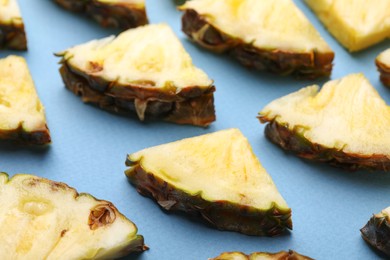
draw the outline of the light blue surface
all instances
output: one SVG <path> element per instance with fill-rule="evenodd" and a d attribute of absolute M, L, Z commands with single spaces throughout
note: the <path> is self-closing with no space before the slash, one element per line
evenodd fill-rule
<path fill-rule="evenodd" d="M 231 58 L 210 53 L 189 42 L 180 30 L 180 15 L 171 0 L 147 0 L 148 15 L 152 23 L 165 22 L 172 26 L 193 58 L 195 64 L 206 71 L 216 81 L 215 103 L 218 120 L 207 129 L 158 122 L 144 123 L 105 112 L 92 106 L 83 104 L 80 99 L 65 89 L 58 71 L 58 59 L 52 54 L 91 39 L 104 37 L 118 31 L 100 28 L 93 20 L 62 10 L 49 0 L 19 0 L 27 30 L 29 46 L 29 52 L 16 52 L 0 51 L 0 58 L 12 53 L 24 56 L 29 64 L 39 95 L 45 107 L 53 142 L 47 150 L 26 149 L 21 146 L 0 143 L 0 170 L 12 175 L 16 173 L 29 173 L 64 182 L 76 188 L 80 192 L 88 192 L 99 198 L 112 201 L 118 209 L 136 223 L 150 250 L 140 255 L 136 259 L 205 259 L 216 256 L 225 251 L 242 251 L 248 253 L 256 251 L 276 251 L 292 249 L 317 259 L 380 259 L 362 240 L 359 230 L 373 214 L 390 205 L 390 175 L 382 172 L 347 172 L 325 165 L 304 161 L 284 152 L 266 140 L 263 133 L 264 125 L 260 125 L 255 116 L 270 101 L 307 85 L 324 81 L 299 81 L 289 77 L 281 78 L 271 74 L 247 70 Z M 289 234 L 273 238 L 253 237 L 231 232 L 221 232 L 182 214 L 166 214 L 150 199 L 140 196 L 127 181 L 124 174 L 126 154 L 148 147 L 232 127 L 238 127 L 249 140 L 255 153 L 274 180 L 279 190 L 293 211 L 294 230 Z M 301 1 L 295 1 L 305 13 L 336 53 L 335 65 L 332 78 L 339 78 L 350 73 L 363 72 L 388 103 L 390 102 L 390 91 L 384 88 L 379 81 L 374 62 L 376 55 L 390 45 L 388 41 L 356 54 L 350 54 L 335 41 Z"/>

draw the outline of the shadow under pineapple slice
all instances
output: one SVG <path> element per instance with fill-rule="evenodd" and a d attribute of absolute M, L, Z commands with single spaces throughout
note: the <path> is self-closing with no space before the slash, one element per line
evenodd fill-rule
<path fill-rule="evenodd" d="M 127 114 L 137 114 L 140 120 L 149 119 L 159 119 L 180 124 L 191 124 L 205 127 L 215 120 L 214 102 L 213 93 L 215 89 L 213 82 L 204 72 L 193 65 L 191 58 L 167 24 L 157 24 L 140 27 L 126 31 L 115 37 L 110 37 L 99 40 L 95 40 L 69 49 L 59 54 L 62 58 L 60 71 L 66 87 L 76 94 L 81 96 L 85 102 L 94 103 L 104 109 Z"/>
<path fill-rule="evenodd" d="M 385 39 L 390 37 L 390 1 L 386 0 L 378 0 L 374 2 L 363 0 L 345 0 L 341 1 L 333 0 L 305 0 L 306 4 L 310 7 L 333 36 L 346 48 L 351 52 L 361 50 L 369 47 Z"/>
<path fill-rule="evenodd" d="M 353 170 L 362 168 L 386 171 L 390 169 L 390 146 L 388 142 L 390 138 L 390 109 L 374 88 L 362 74 L 352 74 L 341 79 L 330 81 L 324 85 L 320 91 L 317 85 L 310 86 L 275 100 L 266 106 L 259 114 L 259 118 L 262 123 L 268 123 L 265 129 L 266 136 L 273 142 L 286 150 L 292 151 L 297 155 L 304 158 L 328 163 L 332 165 Z"/>
<path fill-rule="evenodd" d="M 26 61 L 22 57 L 14 56 L 10 56 L 0 60 L 0 139 L 5 139 L 14 140 L 28 144 L 43 145 L 51 142 L 50 134 L 46 122 L 43 105 L 40 101 L 35 89 Z"/>
<path fill-rule="evenodd" d="M 140 194 L 154 198 L 162 208 L 169 210 L 176 210 L 198 215 L 221 230 L 235 231 L 250 235 L 265 236 L 275 236 L 281 234 L 287 229 L 292 229 L 291 210 L 279 193 L 272 180 L 253 153 L 248 141 L 238 129 L 229 129 L 149 148 L 129 155 L 126 164 L 131 167 L 125 173 Z"/>
<path fill-rule="evenodd" d="M 18 4 L 16 0 L 0 0 L 0 48 L 6 48 L 20 50 L 27 50 L 27 41 L 25 32 L 24 25 Z"/>
<path fill-rule="evenodd" d="M 182 19 L 182 30 L 193 40 L 203 47 L 216 52 L 229 52 L 244 65 L 261 70 L 265 70 L 284 75 L 291 74 L 299 78 L 317 78 L 323 76 L 329 76 L 331 72 L 334 53 L 304 15 L 291 0 L 200 0 L 196 1 L 188 1 L 178 9 L 185 11 Z"/>
<path fill-rule="evenodd" d="M 122 29 L 134 28 L 135 27 L 147 24 L 148 20 L 145 8 L 145 0 L 71 0 L 55 0 L 55 2 L 66 9 L 76 12 L 83 12 L 97 21 L 101 25 L 105 27 L 118 27 Z"/>
<path fill-rule="evenodd" d="M 120 213 L 112 203 L 102 200 L 98 200 L 86 193 L 78 194 L 76 190 L 64 184 L 35 176 L 24 174 L 19 174 L 9 179 L 7 174 L 0 172 L 0 196 L 2 200 L 0 208 L 0 235 L 2 243 L 0 243 L 0 259 L 112 259 L 121 257 L 133 252 L 141 252 L 147 249 L 141 235 L 137 235 L 137 228 L 133 223 Z"/>
<path fill-rule="evenodd" d="M 380 78 L 382 82 L 385 86 L 390 87 L 390 48 L 381 53 L 376 59 L 375 62 L 379 72 L 380 72 Z"/>
<path fill-rule="evenodd" d="M 284 251 L 278 252 L 279 253 L 274 253 L 256 252 L 249 255 L 239 252 L 227 252 L 223 253 L 217 257 L 209 259 L 210 260 L 312 260 L 312 258 L 302 255 L 301 255 L 294 251 L 290 250 L 288 252 Z"/>

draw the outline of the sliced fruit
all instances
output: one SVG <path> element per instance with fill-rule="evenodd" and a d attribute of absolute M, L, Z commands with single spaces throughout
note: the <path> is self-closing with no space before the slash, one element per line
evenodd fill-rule
<path fill-rule="evenodd" d="M 304 15 L 291 0 L 198 0 L 196 1 L 188 1 L 178 9 L 185 11 L 182 19 L 182 30 L 193 40 L 203 47 L 216 52 L 229 52 L 240 61 L 243 65 L 261 70 L 266 70 L 280 74 L 292 74 L 300 78 L 315 78 L 323 76 L 329 76 L 331 72 L 334 53 Z"/>
<path fill-rule="evenodd" d="M 60 54 L 62 66 L 60 71 L 66 86 L 76 94 L 81 96 L 85 102 L 94 103 L 105 109 L 126 114 L 137 114 L 140 120 L 157 118 L 181 124 L 190 124 L 202 126 L 206 126 L 215 120 L 213 93 L 215 89 L 213 82 L 204 72 L 194 66 L 190 57 L 170 28 L 164 24 L 159 24 L 140 27 L 123 32 L 117 37 L 110 37 L 89 42 L 69 49 Z"/>
<path fill-rule="evenodd" d="M 265 129 L 265 134 L 271 141 L 303 158 L 330 163 L 336 166 L 352 169 L 364 168 L 382 170 L 390 170 L 390 136 L 390 109 L 374 88 L 362 74 L 353 74 L 338 80 L 333 80 L 326 83 L 320 91 L 317 85 L 310 86 L 276 100 L 267 105 L 259 114 L 259 118 L 262 123 L 269 122 Z"/>
<path fill-rule="evenodd" d="M 380 73 L 380 78 L 382 82 L 385 86 L 390 87 L 390 48 L 383 52 L 377 57 L 375 62 Z"/>
<path fill-rule="evenodd" d="M 90 16 L 105 27 L 118 27 L 124 29 L 132 28 L 143 25 L 148 23 L 144 0 L 81 0 L 55 0 L 55 2 L 66 9 L 76 12 L 83 12 Z"/>
<path fill-rule="evenodd" d="M 117 210 L 113 204 L 107 201 L 97 199 L 86 193 L 78 194 L 76 190 L 64 184 L 35 176 L 24 174 L 16 175 L 10 179 L 6 173 L 0 173 L 0 196 L 2 200 L 0 211 L 0 235 L 1 239 L 0 248 L 0 259 L 110 259 L 122 257 L 132 252 L 140 252 L 146 249 L 141 235 L 137 235 L 137 227 Z"/>
<path fill-rule="evenodd" d="M 335 38 L 346 48 L 350 51 L 358 51 L 371 46 L 390 37 L 390 1 L 386 0 L 378 0 L 374 3 L 366 0 L 346 0 L 342 1 L 332 0 L 304 0 L 307 4 L 314 12 Z"/>
<path fill-rule="evenodd" d="M 9 56 L 0 60 L 0 139 L 7 139 L 16 140 L 25 143 L 40 145 L 50 143 L 51 140 L 49 131 L 47 127 L 44 111 L 44 107 L 40 101 L 35 89 L 33 81 L 26 62 L 23 57 L 13 56 Z"/>
<path fill-rule="evenodd" d="M 18 0 L 0 0 L 0 48 L 6 48 L 18 50 L 27 50 L 27 41 L 23 21 L 17 1 Z"/>
<path fill-rule="evenodd" d="M 279 235 L 287 229 L 292 229 L 291 210 L 277 190 L 272 180 L 253 153 L 248 141 L 238 129 L 231 129 L 186 139 L 146 149 L 129 155 L 126 164 L 131 167 L 125 173 L 140 194 L 154 198 L 161 207 L 167 210 L 178 210 L 201 216 L 207 221 L 221 230 L 235 231 L 250 235 L 269 236 Z"/>
<path fill-rule="evenodd" d="M 389 219 L 390 213 L 390 207 L 383 210 L 378 214 L 375 214 L 360 231 L 364 240 L 374 248 L 383 252 L 390 257 L 390 217 Z"/>
<path fill-rule="evenodd" d="M 258 252 L 247 255 L 243 253 L 239 252 L 229 252 L 223 253 L 217 257 L 209 260 L 311 260 L 313 259 L 295 252 L 296 251 L 289 250 L 288 252 L 284 251 L 283 251 L 276 253 L 272 253 Z"/>

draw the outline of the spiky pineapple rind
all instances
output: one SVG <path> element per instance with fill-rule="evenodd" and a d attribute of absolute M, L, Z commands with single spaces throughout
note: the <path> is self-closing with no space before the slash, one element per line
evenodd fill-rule
<path fill-rule="evenodd" d="M 384 253 L 388 256 L 390 256 L 390 228 L 389 217 L 381 213 L 372 216 L 365 226 L 361 229 L 360 229 L 362 237 L 366 242 L 374 248 Z"/>
<path fill-rule="evenodd" d="M 200 194 L 192 195 L 168 183 L 152 173 L 146 171 L 142 166 L 142 161 L 132 161 L 129 156 L 125 164 L 130 167 L 125 173 L 128 179 L 135 187 L 140 194 L 154 199 L 161 207 L 168 211 L 182 211 L 202 217 L 206 221 L 220 230 L 234 231 L 249 235 L 260 236 L 276 236 L 282 234 L 288 229 L 292 230 L 291 209 L 280 208 L 274 203 L 266 210 L 256 209 L 256 208 L 227 201 L 209 201 L 203 198 Z"/>
<path fill-rule="evenodd" d="M 271 259 L 278 260 L 312 260 L 312 258 L 299 254 L 292 250 L 287 251 L 282 251 L 275 253 L 256 252 L 249 255 L 247 255 L 241 252 L 227 252 L 223 253 L 215 258 L 209 259 L 212 260 L 223 260 L 238 259 L 238 257 L 242 260 L 252 260 L 257 259 L 256 256 L 263 257 L 264 259 L 273 260 Z"/>
<path fill-rule="evenodd" d="M 0 48 L 12 49 L 17 50 L 27 50 L 27 42 L 26 35 L 23 23 L 17 22 L 19 23 L 16 23 L 0 24 Z"/>
<path fill-rule="evenodd" d="M 375 61 L 377 68 L 380 73 L 380 79 L 383 84 L 387 87 L 390 87 L 390 65 L 388 64 L 383 63 L 377 58 Z"/>
<path fill-rule="evenodd" d="M 0 130 L 0 139 L 6 140 L 10 140 L 12 141 L 30 145 L 46 145 L 50 143 L 51 143 L 50 131 L 49 130 L 47 126 L 48 125 L 45 125 L 39 129 L 35 129 L 32 131 L 25 129 L 20 125 L 17 129 L 11 130 Z"/>
<path fill-rule="evenodd" d="M 144 6 L 138 6 L 133 4 L 123 3 L 103 3 L 98 1 L 88 0 L 84 1 L 64 0 L 55 0 L 55 2 L 64 8 L 76 12 L 85 12 L 89 16 L 96 20 L 101 26 L 106 27 L 117 27 L 123 29 L 134 28 L 143 25 L 148 24 L 148 20 L 145 8 Z"/>
<path fill-rule="evenodd" d="M 269 71 L 281 75 L 292 75 L 298 78 L 311 79 L 330 76 L 333 67 L 332 62 L 334 58 L 334 52 L 329 52 L 323 53 L 314 51 L 303 53 L 297 53 L 274 49 L 261 49 L 254 46 L 228 34 L 217 28 L 207 21 L 207 19 L 192 9 L 185 9 L 182 19 L 182 30 L 188 37 L 203 47 L 217 53 L 228 52 L 246 67 Z"/>

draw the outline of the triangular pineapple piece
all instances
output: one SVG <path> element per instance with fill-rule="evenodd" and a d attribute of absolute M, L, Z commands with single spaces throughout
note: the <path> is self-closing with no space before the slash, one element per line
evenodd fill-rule
<path fill-rule="evenodd" d="M 317 85 L 310 86 L 276 100 L 267 105 L 259 114 L 260 122 L 269 122 L 265 130 L 266 137 L 286 150 L 291 150 L 299 156 L 310 159 L 327 162 L 334 165 L 351 169 L 366 168 L 385 170 L 390 169 L 390 123 L 390 109 L 374 88 L 362 74 L 352 74 L 341 79 L 330 81 L 324 85 L 320 91 Z"/>
<path fill-rule="evenodd" d="M 146 149 L 128 156 L 127 165 L 132 167 L 126 171 L 127 177 L 140 193 L 154 198 L 160 206 L 167 210 L 178 210 L 198 214 L 213 225 L 222 230 L 229 230 L 251 235 L 259 235 L 274 236 L 280 234 L 287 228 L 292 229 L 291 211 L 277 189 L 272 180 L 253 153 L 248 141 L 238 129 L 231 129 L 186 139 Z"/>
<path fill-rule="evenodd" d="M 380 54 L 376 59 L 376 64 L 378 69 L 380 73 L 380 78 L 382 82 L 385 86 L 390 87 L 390 48 Z"/>
<path fill-rule="evenodd" d="M 84 101 L 97 104 L 102 108 L 118 112 L 123 112 L 129 114 L 137 114 L 140 120 L 151 118 L 157 118 L 176 123 L 206 126 L 215 120 L 213 93 L 215 89 L 212 81 L 204 72 L 193 65 L 191 58 L 168 25 L 164 24 L 157 24 L 140 27 L 126 31 L 115 37 L 110 37 L 99 40 L 95 40 L 69 49 L 58 55 L 63 56 L 61 72 L 66 87 L 75 93 L 82 96 Z"/>
<path fill-rule="evenodd" d="M 46 124 L 44 109 L 37 95 L 28 67 L 24 58 L 16 56 L 9 56 L 4 59 L 0 59 L 0 139 L 8 139 L 17 140 L 24 143 L 36 144 L 40 145 L 49 143 L 51 141 L 49 131 Z"/>
<path fill-rule="evenodd" d="M 20 50 L 27 50 L 27 43 L 24 25 L 20 11 L 17 0 L 0 0 L 0 48 L 6 48 Z"/>
<path fill-rule="evenodd" d="M 204 47 L 217 52 L 230 51 L 243 65 L 282 74 L 293 74 L 298 77 L 305 78 L 316 78 L 322 76 L 329 76 L 331 72 L 334 53 L 300 10 L 295 5 L 292 0 L 198 0 L 196 1 L 188 1 L 179 8 L 185 12 L 183 18 L 183 31 L 192 39 Z"/>
<path fill-rule="evenodd" d="M 8 180 L 8 175 L 0 172 L 0 195 L 1 199 L 0 214 L 0 259 L 110 259 L 118 258 L 133 252 L 139 252 L 146 249 L 143 242 L 143 237 L 137 234 L 137 227 L 117 210 L 113 204 L 107 201 L 97 199 L 86 193 L 78 194 L 76 190 L 63 183 L 55 182 L 32 175 L 20 174 Z"/>
<path fill-rule="evenodd" d="M 283 251 L 276 253 L 257 252 L 249 255 L 239 252 L 229 252 L 223 253 L 217 257 L 209 260 L 311 260 L 313 259 L 303 255 L 301 255 L 296 252 L 289 250 L 288 252 L 284 251 Z"/>
<path fill-rule="evenodd" d="M 71 0 L 55 0 L 55 2 L 66 9 L 76 12 L 83 12 L 90 16 L 105 27 L 118 27 L 124 29 L 132 28 L 147 24 L 148 20 L 145 8 L 145 0 Z"/>
<path fill-rule="evenodd" d="M 365 0 L 345 0 L 341 1 L 335 0 L 305 0 L 308 6 L 314 11 L 330 32 L 340 43 L 350 51 L 358 51 L 371 46 L 385 39 L 390 37 L 390 0 L 384 0 L 369 1 Z"/>

